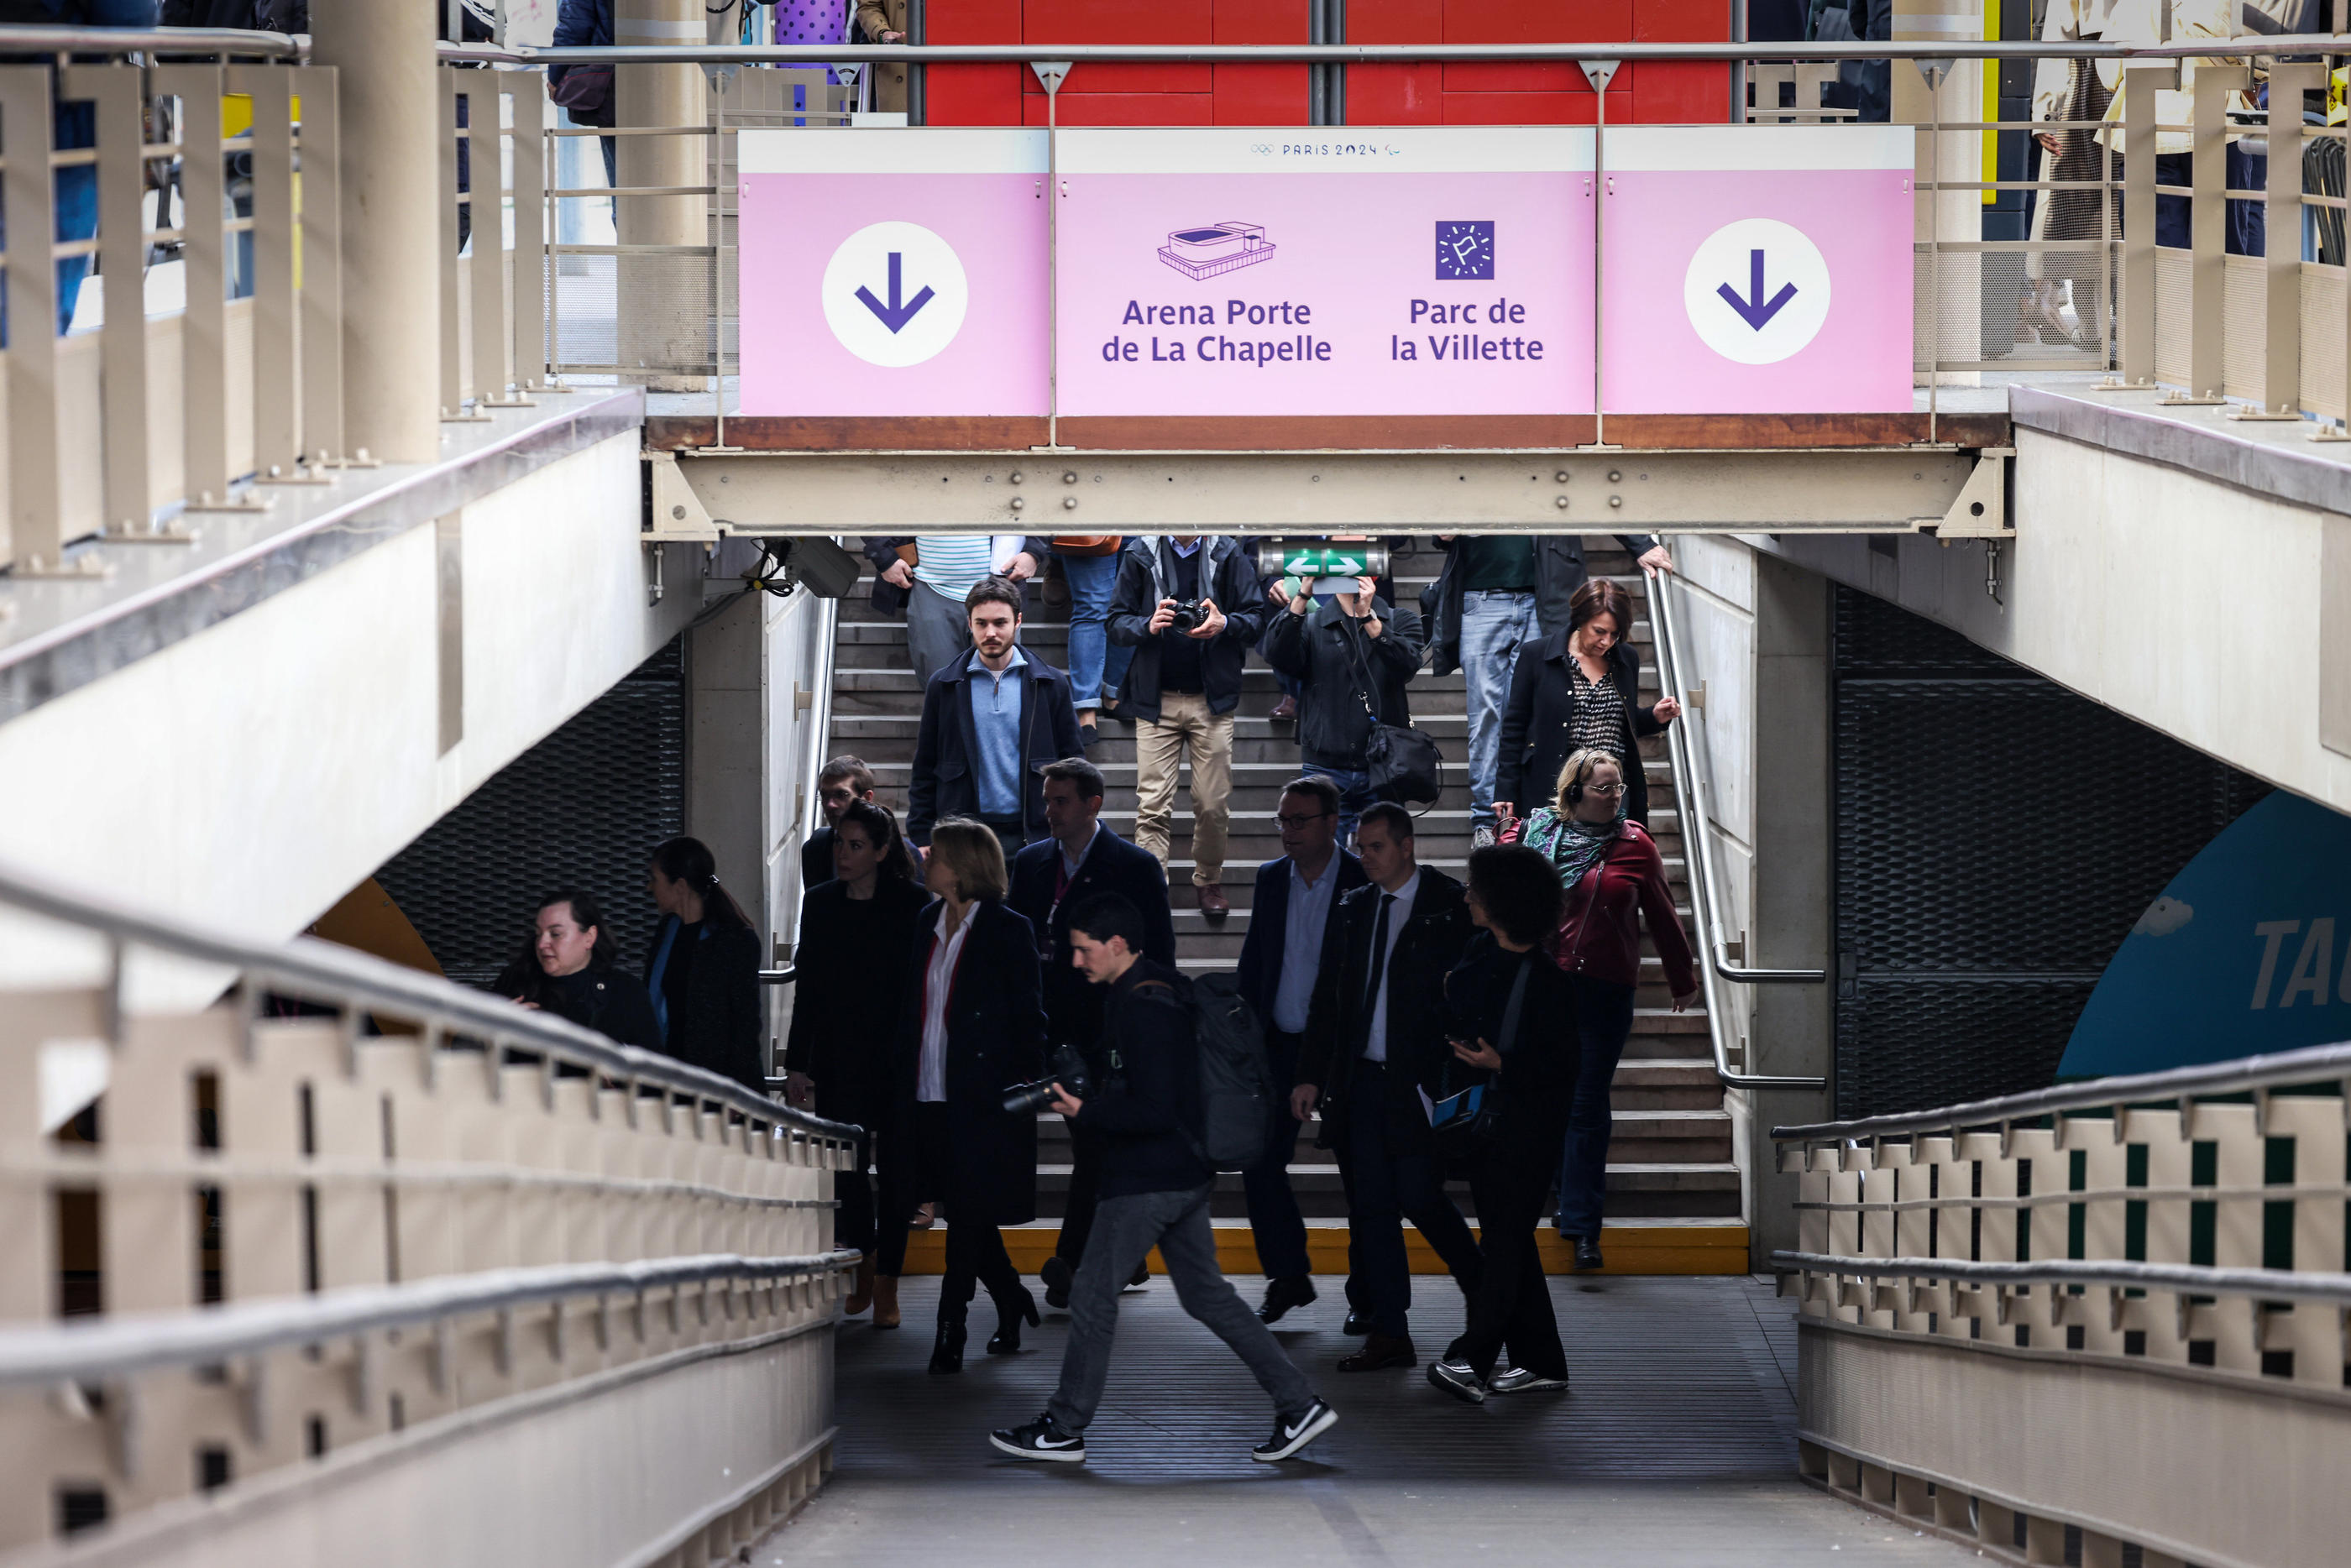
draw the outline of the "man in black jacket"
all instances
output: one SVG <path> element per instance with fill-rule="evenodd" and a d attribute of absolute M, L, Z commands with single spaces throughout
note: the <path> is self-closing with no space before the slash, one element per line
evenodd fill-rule
<path fill-rule="evenodd" d="M 1211 1330 L 1242 1359 L 1272 1398 L 1277 1414 L 1272 1437 L 1253 1449 L 1253 1458 L 1268 1463 L 1293 1457 L 1338 1419 L 1221 1274 L 1207 1207 L 1215 1175 L 1199 1152 L 1204 1127 L 1198 1050 L 1181 975 L 1138 955 L 1145 927 L 1141 911 L 1116 896 L 1102 896 L 1075 911 L 1071 923 L 1075 961 L 1092 982 L 1108 988 L 1103 1044 L 1113 1076 L 1081 1098 L 1057 1083 L 1053 1108 L 1105 1138 L 1102 1191 L 1094 1240 L 1075 1278 L 1071 1321 L 1059 1386 L 1043 1414 L 1029 1424 L 993 1432 L 992 1446 L 1019 1459 L 1077 1463 L 1086 1457 L 1082 1433 L 1095 1414 L 1106 1376 L 1121 1286 L 1151 1249 L 1158 1248 L 1185 1311 Z"/>
<path fill-rule="evenodd" d="M 1429 635 L 1430 671 L 1439 677 L 1461 669 L 1466 685 L 1473 847 L 1492 843 L 1497 824 L 1494 801 L 1516 797 L 1497 791 L 1497 764 L 1504 707 L 1519 656 L 1541 638 L 1563 631 L 1570 623 L 1572 597 L 1588 578 L 1580 536 L 1570 535 L 1516 535 L 1489 536 L 1437 536 L 1449 553 L 1436 587 L 1437 610 Z M 1616 535 L 1645 571 L 1670 571 L 1669 552 L 1650 535 Z"/>
<path fill-rule="evenodd" d="M 1318 609 L 1299 579 L 1282 578 L 1268 591 L 1287 606 L 1268 627 L 1262 651 L 1270 666 L 1300 681 L 1298 739 L 1305 771 L 1330 776 L 1342 791 L 1338 842 L 1351 843 L 1359 815 L 1371 801 L 1365 751 L 1374 721 L 1400 726 L 1410 722 L 1405 688 L 1418 668 L 1423 646 L 1421 619 L 1413 609 L 1392 606 L 1375 595 L 1371 578 L 1357 578 L 1355 592 L 1340 594 Z"/>
<path fill-rule="evenodd" d="M 1158 965 L 1175 965 L 1176 943 L 1164 875 L 1156 859 L 1098 823 L 1105 789 L 1101 771 L 1081 757 L 1046 763 L 1041 788 L 1049 838 L 1028 846 L 1011 862 L 1008 906 L 1029 920 L 1039 941 L 1049 1050 L 1066 1044 L 1079 1049 L 1097 1074 L 1103 1069 L 1099 1054 L 1104 993 L 1074 967 L 1071 931 L 1071 913 L 1093 898 L 1109 894 L 1123 898 L 1144 914 L 1141 956 Z M 1066 1308 L 1074 1272 L 1083 1256 L 1094 1216 L 1101 1174 L 1101 1140 L 1071 1127 L 1072 1165 L 1056 1252 L 1040 1271 L 1049 1307 Z M 1147 1281 L 1147 1263 L 1132 1282 Z"/>
<path fill-rule="evenodd" d="M 843 813 L 856 801 L 872 802 L 877 783 L 870 766 L 860 757 L 845 753 L 828 760 L 818 776 L 819 800 L 823 824 L 802 844 L 801 859 L 803 889 L 810 888 L 835 878 L 832 846 L 836 828 Z"/>
<path fill-rule="evenodd" d="M 1040 763 L 1082 753 L 1068 676 L 1016 646 L 1021 618 L 1019 588 L 1002 578 L 989 577 L 972 588 L 967 597 L 967 621 L 975 647 L 968 657 L 937 671 L 926 686 L 911 776 L 907 836 L 912 842 L 927 846 L 933 824 L 946 816 L 974 816 L 996 830 L 1008 863 L 1027 842 L 1045 835 Z"/>
<path fill-rule="evenodd" d="M 1416 862 L 1411 815 L 1397 805 L 1381 802 L 1364 812 L 1356 845 L 1371 885 L 1343 897 L 1331 922 L 1291 1100 L 1293 1113 L 1301 1123 L 1321 1106 L 1326 1137 L 1338 1153 L 1349 1202 L 1351 1286 L 1370 1321 L 1364 1348 L 1337 1363 L 1343 1372 L 1416 1366 L 1407 1323 L 1411 1292 L 1401 1221 L 1409 1218 L 1467 1293 L 1479 1276 L 1480 1258 L 1468 1225 L 1447 1196 L 1422 1093 L 1437 1085 L 1450 1050 L 1445 1037 L 1444 978 L 1458 961 L 1471 931 L 1460 883 Z"/>
<path fill-rule="evenodd" d="M 1288 1106 L 1319 971 L 1324 938 L 1337 898 L 1366 882 L 1360 860 L 1336 846 L 1339 790 L 1328 778 L 1310 774 L 1286 784 L 1276 812 L 1285 854 L 1260 866 L 1238 972 L 1238 989 L 1264 1024 L 1268 1070 L 1280 1103 L 1270 1109 L 1265 1153 L 1243 1176 L 1248 1213 L 1260 1266 L 1268 1281 L 1259 1316 L 1269 1324 L 1314 1299 L 1304 1221 L 1287 1173 L 1301 1124 Z"/>
<path fill-rule="evenodd" d="M 1195 535 L 1136 536 L 1121 550 L 1107 634 L 1112 643 L 1136 649 L 1123 688 L 1121 713 L 1137 724 L 1137 843 L 1166 865 L 1179 762 L 1188 751 L 1194 817 L 1192 879 L 1198 909 L 1209 920 L 1224 919 L 1231 908 L 1221 886 L 1228 827 L 1234 727 L 1247 652 L 1259 636 L 1266 614 L 1251 555 L 1236 537 Z M 1192 607 L 1187 625 L 1176 624 L 1180 607 Z"/>

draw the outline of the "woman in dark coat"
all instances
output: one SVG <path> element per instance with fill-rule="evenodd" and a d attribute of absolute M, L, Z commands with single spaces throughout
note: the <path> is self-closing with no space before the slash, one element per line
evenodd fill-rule
<path fill-rule="evenodd" d="M 1431 1385 L 1475 1404 L 1490 1394 L 1562 1390 L 1567 1386 L 1567 1368 L 1535 1236 L 1561 1155 L 1580 1061 L 1573 986 L 1543 949 L 1558 924 L 1563 892 L 1550 862 L 1524 846 L 1490 846 L 1471 851 L 1465 902 L 1478 931 L 1445 982 L 1448 1033 L 1457 1068 L 1483 1074 L 1496 1106 L 1494 1127 L 1474 1155 L 1469 1178 L 1479 1223 L 1482 1270 L 1469 1296 L 1465 1331 L 1427 1370 Z"/>
<path fill-rule="evenodd" d="M 644 982 L 661 1031 L 661 1048 L 674 1057 L 735 1081 L 763 1097 L 768 1092 L 759 976 L 761 941 L 747 916 L 719 883 L 712 852 L 697 839 L 677 836 L 656 846 L 648 869 L 648 890 L 664 918 L 653 937 L 645 969 Z"/>
<path fill-rule="evenodd" d="M 890 1103 L 890 1050 L 925 897 L 914 879 L 914 865 L 892 814 L 869 801 L 857 800 L 845 808 L 831 830 L 831 862 L 836 876 L 810 889 L 802 899 L 796 960 L 795 996 L 786 1053 L 788 1097 L 820 1116 L 866 1129 L 854 1170 L 836 1175 L 835 1245 L 864 1252 L 845 1312 L 853 1317 L 872 1303 L 874 1328 L 895 1328 L 899 1323 L 894 1276 L 877 1282 L 873 1190 L 868 1171 Z"/>
<path fill-rule="evenodd" d="M 1501 723 L 1495 796 L 1497 820 L 1514 816 L 1517 804 L 1548 799 L 1567 757 L 1577 750 L 1594 748 L 1609 752 L 1623 764 L 1628 789 L 1625 815 L 1646 828 L 1648 815 L 1645 770 L 1638 753 L 1637 737 L 1659 733 L 1680 713 L 1679 704 L 1668 696 L 1644 709 L 1639 703 L 1639 658 L 1626 640 L 1634 620 L 1629 595 L 1613 581 L 1593 578 L 1578 588 L 1571 599 L 1570 625 L 1537 644 L 1532 657 L 1520 657 Z"/>
<path fill-rule="evenodd" d="M 1003 905 L 1008 874 L 994 830 L 970 819 L 947 818 L 934 825 L 925 882 L 937 898 L 920 916 L 891 1065 L 892 1114 L 885 1137 L 899 1151 L 884 1166 L 891 1190 L 880 1238 L 879 1273 L 893 1278 L 903 1272 L 908 1219 L 922 1201 L 938 1203 L 946 1220 L 946 1263 L 931 1372 L 948 1375 L 962 1370 L 967 1312 L 977 1284 L 985 1284 L 996 1304 L 999 1324 L 987 1348 L 993 1355 L 1019 1349 L 1020 1323 L 1038 1324 L 1038 1308 L 1007 1254 L 999 1227 L 1027 1223 L 1036 1217 L 1037 1117 L 1003 1110 L 1004 1090 L 1042 1075 L 1044 1027 L 1037 944 L 1029 921 Z"/>
<path fill-rule="evenodd" d="M 617 966 L 618 949 L 605 930 L 599 904 L 590 895 L 569 889 L 551 893 L 538 902 L 531 937 L 493 983 L 493 992 L 529 1008 L 548 1012 L 627 1045 L 660 1050 L 659 1029 L 643 987 Z"/>

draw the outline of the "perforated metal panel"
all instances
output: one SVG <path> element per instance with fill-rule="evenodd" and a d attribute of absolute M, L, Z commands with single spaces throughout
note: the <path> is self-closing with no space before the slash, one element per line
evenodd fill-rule
<path fill-rule="evenodd" d="M 2080 1009 L 2127 929 L 2180 867 L 2268 788 L 2247 775 L 2046 680 L 1917 616 L 1843 587 L 1836 596 L 1835 771 L 1836 1099 L 1840 1116 L 1912 1109 L 2048 1085 Z"/>
<path fill-rule="evenodd" d="M 558 888 L 573 888 L 598 898 L 625 966 L 640 963 L 657 917 L 643 888 L 647 856 L 656 843 L 683 831 L 686 725 L 684 643 L 679 638 L 492 778 L 378 871 L 376 877 L 409 918 L 453 981 L 485 986 L 519 952 L 531 927 L 537 898 Z"/>

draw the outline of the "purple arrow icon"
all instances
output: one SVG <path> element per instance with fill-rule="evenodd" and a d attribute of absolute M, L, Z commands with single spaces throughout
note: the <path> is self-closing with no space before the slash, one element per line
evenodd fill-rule
<path fill-rule="evenodd" d="M 1743 299 L 1729 284 L 1719 285 L 1718 293 L 1753 329 L 1760 332 L 1799 292 L 1793 284 L 1784 284 L 1780 291 L 1765 303 L 1765 252 L 1759 248 L 1750 250 L 1750 286 L 1748 296 Z M 893 256 L 893 299 L 894 296 L 894 260 Z"/>
<path fill-rule="evenodd" d="M 893 335 L 896 334 L 935 297 L 934 290 L 926 285 L 910 300 L 902 302 L 902 252 L 888 252 L 887 265 L 889 301 L 886 306 L 865 286 L 861 286 L 854 295 Z M 1757 252 L 1758 286 L 1760 292 L 1761 254 Z"/>

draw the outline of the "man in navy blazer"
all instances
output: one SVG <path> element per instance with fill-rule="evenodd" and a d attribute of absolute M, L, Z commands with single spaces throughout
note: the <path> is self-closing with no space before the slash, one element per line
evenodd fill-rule
<path fill-rule="evenodd" d="M 1049 1050 L 1067 1044 L 1081 1051 L 1098 1077 L 1104 1066 L 1094 1055 L 1102 1033 L 1106 987 L 1092 984 L 1073 966 L 1070 916 L 1092 898 L 1116 893 L 1143 912 L 1145 929 L 1142 958 L 1172 967 L 1176 964 L 1176 943 L 1165 876 L 1155 857 L 1098 823 L 1106 787 L 1101 771 L 1081 757 L 1049 762 L 1041 772 L 1042 813 L 1050 836 L 1027 846 L 1011 860 L 1008 907 L 1029 919 L 1040 943 Z M 1091 1231 L 1100 1183 L 1102 1149 L 1096 1137 L 1071 1125 L 1072 1168 L 1056 1252 L 1040 1272 L 1049 1306 L 1062 1307 Z M 1136 1281 L 1147 1278 L 1147 1263 Z"/>
<path fill-rule="evenodd" d="M 1259 866 L 1238 971 L 1239 989 L 1264 1024 L 1269 1066 L 1280 1100 L 1270 1116 L 1265 1156 L 1244 1174 L 1248 1212 L 1261 1267 L 1269 1282 L 1259 1316 L 1270 1324 L 1292 1308 L 1314 1301 L 1303 1220 L 1286 1170 L 1301 1125 L 1287 1107 L 1321 957 L 1324 930 L 1338 897 L 1367 880 L 1359 860 L 1336 846 L 1341 792 L 1332 781 L 1318 775 L 1298 778 L 1284 788 L 1277 810 L 1285 855 Z"/>

